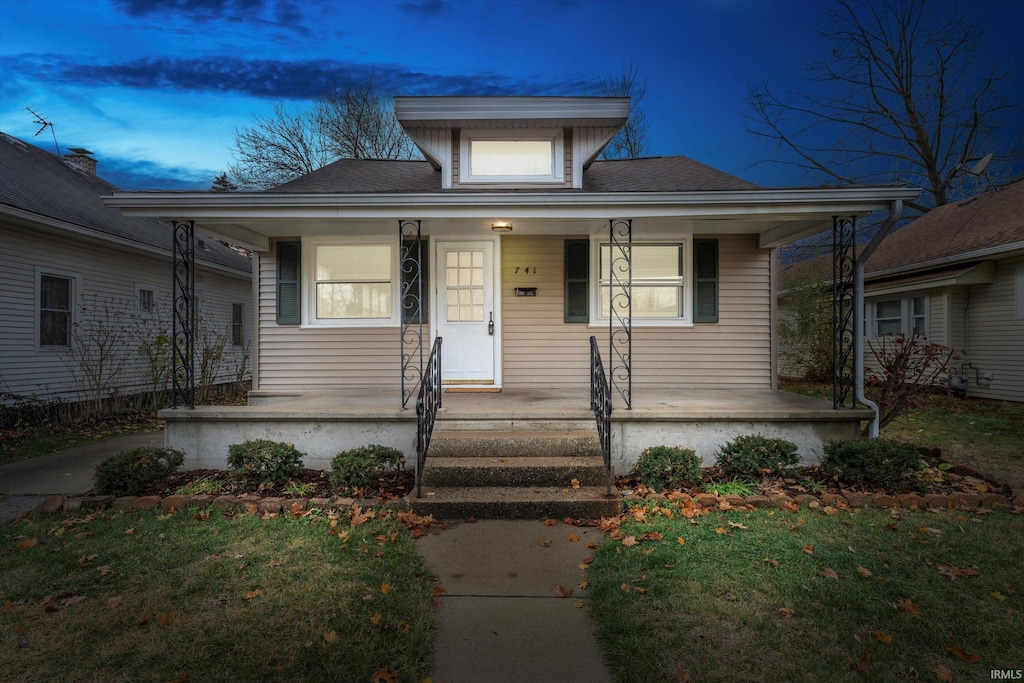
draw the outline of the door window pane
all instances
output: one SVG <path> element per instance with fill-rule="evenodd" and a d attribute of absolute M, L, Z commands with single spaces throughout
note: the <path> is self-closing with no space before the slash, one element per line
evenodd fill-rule
<path fill-rule="evenodd" d="M 446 294 L 447 304 L 446 309 L 448 322 L 483 322 L 484 317 L 483 308 L 484 293 L 483 288 L 483 252 L 478 250 L 472 251 L 453 251 L 446 252 Z"/>

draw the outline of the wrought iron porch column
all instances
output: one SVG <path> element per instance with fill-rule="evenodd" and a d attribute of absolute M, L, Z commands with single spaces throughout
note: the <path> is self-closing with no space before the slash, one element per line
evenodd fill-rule
<path fill-rule="evenodd" d="M 632 220 L 609 220 L 610 243 L 608 268 L 609 308 L 609 382 L 622 399 L 627 410 L 631 409 L 632 319 Z"/>
<path fill-rule="evenodd" d="M 854 313 L 854 281 L 856 269 L 856 216 L 845 217 L 833 216 L 833 409 L 854 408 L 855 402 L 850 390 L 854 387 L 854 350 L 855 346 Z"/>
<path fill-rule="evenodd" d="M 172 267 L 173 271 L 172 286 L 173 312 L 172 319 L 172 378 L 173 386 L 172 407 L 177 408 L 180 401 L 183 406 L 192 409 L 195 405 L 195 348 L 194 344 L 195 324 L 195 246 L 194 221 L 183 222 L 172 221 L 173 236 L 172 245 Z"/>
<path fill-rule="evenodd" d="M 423 285 L 423 265 L 424 252 L 420 221 L 399 220 L 400 256 L 400 272 L 401 276 L 400 297 L 401 320 L 400 325 L 401 389 L 402 408 L 407 409 L 411 397 L 417 393 L 424 375 Z"/>

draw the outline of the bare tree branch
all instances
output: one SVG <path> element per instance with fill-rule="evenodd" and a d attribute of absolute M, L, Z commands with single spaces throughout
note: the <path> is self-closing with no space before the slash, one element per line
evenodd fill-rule
<path fill-rule="evenodd" d="M 630 97 L 630 110 L 628 120 L 601 153 L 601 159 L 631 159 L 643 157 L 647 152 L 647 137 L 649 129 L 645 114 L 640 105 L 646 93 L 647 87 L 646 80 L 638 81 L 638 69 L 633 63 L 620 73 L 606 78 L 600 84 L 601 95 L 608 97 Z"/>

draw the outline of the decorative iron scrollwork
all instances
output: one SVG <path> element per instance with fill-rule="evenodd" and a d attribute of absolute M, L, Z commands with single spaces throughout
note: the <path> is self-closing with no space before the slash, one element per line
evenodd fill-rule
<path fill-rule="evenodd" d="M 591 408 L 594 415 L 606 471 L 607 493 L 611 493 L 612 474 L 611 463 L 611 422 L 612 406 L 611 391 L 609 387 L 598 344 L 595 336 L 590 336 L 591 397 Z"/>
<path fill-rule="evenodd" d="M 833 216 L 833 408 L 854 408 L 854 400 L 851 393 L 854 383 L 854 282 L 856 267 L 856 216 L 845 217 Z"/>
<path fill-rule="evenodd" d="M 631 409 L 632 319 L 632 220 L 611 220 L 609 224 L 610 242 L 608 270 L 609 328 L 609 345 L 610 365 L 609 380 L 612 388 L 618 393 L 627 409 Z"/>
<path fill-rule="evenodd" d="M 177 408 L 180 402 L 184 407 L 195 408 L 195 348 L 194 344 L 195 326 L 195 296 L 194 291 L 195 265 L 194 261 L 195 249 L 194 221 L 182 222 L 172 221 L 173 236 L 172 243 L 173 276 L 172 289 L 173 312 L 172 319 L 172 406 Z"/>
<path fill-rule="evenodd" d="M 400 325 L 401 385 L 402 407 L 407 409 L 409 400 L 417 391 L 424 377 L 424 295 L 423 260 L 426 256 L 425 245 L 421 232 L 421 221 L 399 220 L 400 254 L 400 272 L 401 276 L 400 297 L 401 321 Z"/>

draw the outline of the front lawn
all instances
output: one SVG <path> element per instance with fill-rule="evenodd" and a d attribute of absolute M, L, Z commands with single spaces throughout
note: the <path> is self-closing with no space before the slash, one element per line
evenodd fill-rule
<path fill-rule="evenodd" d="M 430 582 L 406 528 L 394 519 L 350 519 L 352 513 L 333 519 L 323 514 L 261 518 L 253 514 L 229 515 L 192 509 L 176 513 L 107 511 L 20 521 L 0 532 L 0 681 L 35 681 L 420 681 L 428 670 L 432 629 Z"/>
<path fill-rule="evenodd" d="M 1024 578 L 1022 572 L 1024 517 L 1005 513 L 810 510 L 795 513 L 772 510 L 714 512 L 688 520 L 674 503 L 668 503 L 672 519 L 648 509 L 643 524 L 631 518 L 598 548 L 589 570 L 589 594 L 609 662 L 618 681 L 726 681 L 989 681 L 991 671 L 1024 669 Z"/>

